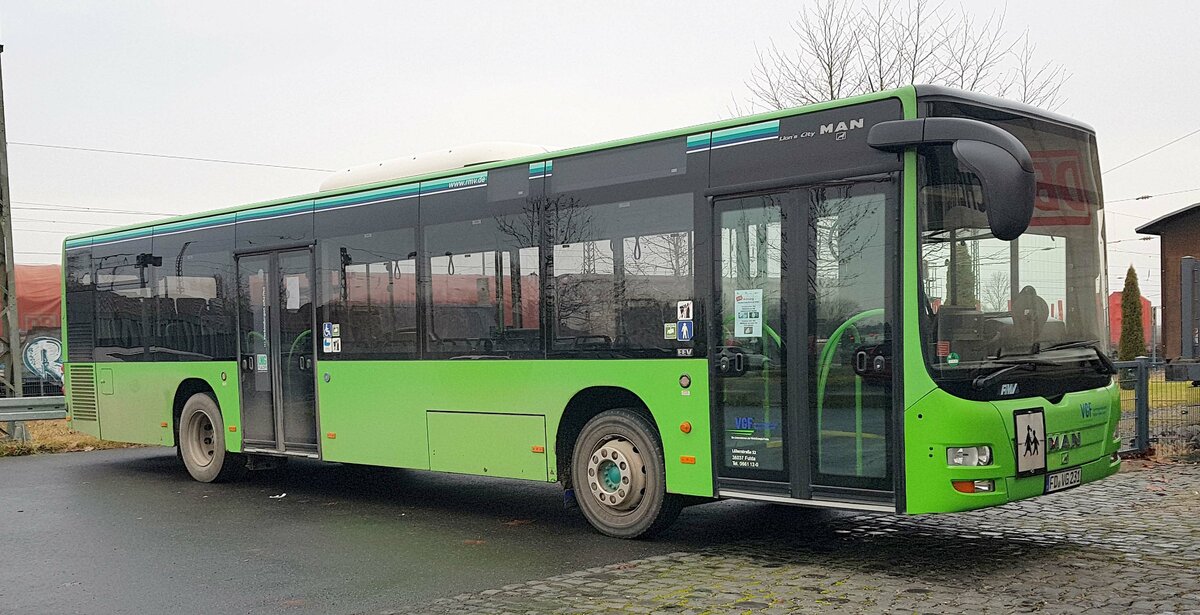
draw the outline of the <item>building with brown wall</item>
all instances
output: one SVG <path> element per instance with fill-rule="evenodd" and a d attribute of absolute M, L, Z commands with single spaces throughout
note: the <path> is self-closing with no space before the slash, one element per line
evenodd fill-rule
<path fill-rule="evenodd" d="M 1188 255 L 1200 259 L 1200 202 L 1163 216 L 1137 228 L 1137 233 L 1160 236 L 1160 264 L 1162 287 L 1161 297 L 1162 307 L 1161 329 L 1164 357 L 1169 360 L 1179 358 L 1182 352 L 1181 289 L 1180 259 Z"/>

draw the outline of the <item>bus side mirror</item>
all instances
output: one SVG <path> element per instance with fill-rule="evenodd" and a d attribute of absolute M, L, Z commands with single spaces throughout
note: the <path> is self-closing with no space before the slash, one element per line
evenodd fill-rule
<path fill-rule="evenodd" d="M 998 239 L 1010 241 L 1023 234 L 1030 224 L 1033 212 L 1036 187 L 1034 171 L 1022 168 L 1019 161 L 1003 148 L 988 142 L 972 140 L 959 140 L 954 142 L 952 149 L 960 164 L 979 178 L 982 188 L 982 195 L 991 232 Z"/>
<path fill-rule="evenodd" d="M 960 165 L 979 177 L 982 189 L 982 199 L 991 232 L 996 238 L 1007 241 L 1015 239 L 1027 229 L 1032 218 L 1036 188 L 1036 178 L 1032 159 L 1026 147 L 1011 134 L 995 126 L 975 120 L 960 118 L 926 118 L 883 122 L 872 126 L 868 134 L 868 144 L 874 148 L 891 151 L 900 151 L 909 146 L 952 144 L 952 150 Z"/>

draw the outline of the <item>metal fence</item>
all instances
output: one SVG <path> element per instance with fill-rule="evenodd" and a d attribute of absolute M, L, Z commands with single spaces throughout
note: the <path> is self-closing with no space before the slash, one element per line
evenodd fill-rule
<path fill-rule="evenodd" d="M 1189 382 L 1167 381 L 1164 364 L 1155 364 L 1146 356 L 1133 361 L 1115 362 L 1119 372 L 1117 377 L 1120 388 L 1121 418 L 1117 432 L 1122 440 L 1122 452 L 1143 453 L 1155 448 L 1167 453 L 1182 452 L 1200 440 L 1200 388 Z"/>

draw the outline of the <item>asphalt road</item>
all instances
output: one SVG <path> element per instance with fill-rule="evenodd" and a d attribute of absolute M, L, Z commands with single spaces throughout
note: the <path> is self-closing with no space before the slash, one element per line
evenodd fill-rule
<path fill-rule="evenodd" d="M 365 613 L 425 603 L 437 599 L 644 557 L 766 538 L 831 516 L 827 513 L 740 502 L 723 502 L 687 508 L 669 532 L 654 541 L 620 541 L 596 534 L 577 511 L 564 510 L 561 488 L 548 484 L 294 461 L 284 469 L 255 472 L 237 483 L 212 485 L 192 481 L 170 448 L 116 450 L 0 459 L 0 613 Z"/>

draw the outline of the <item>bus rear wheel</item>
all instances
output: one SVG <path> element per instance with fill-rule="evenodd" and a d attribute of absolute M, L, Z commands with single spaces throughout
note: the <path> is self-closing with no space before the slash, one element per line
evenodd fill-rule
<path fill-rule="evenodd" d="M 218 404 L 208 393 L 198 393 L 191 396 L 185 403 L 179 419 L 179 453 L 189 474 L 196 480 L 202 482 L 219 482 L 234 478 L 245 469 L 245 460 L 242 455 L 226 452 L 223 424 Z"/>
<path fill-rule="evenodd" d="M 675 520 L 683 506 L 682 497 L 666 493 L 663 451 L 656 429 L 644 416 L 630 409 L 613 409 L 598 414 L 585 425 L 575 443 L 572 460 L 572 483 L 580 509 L 589 522 L 601 533 L 618 538 L 648 538 L 663 530 Z"/>

